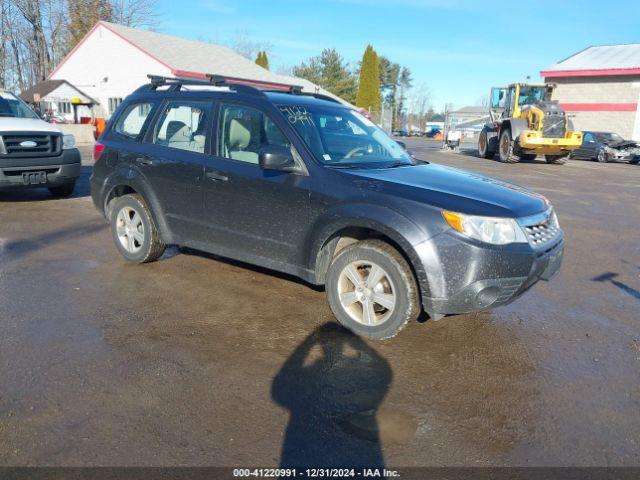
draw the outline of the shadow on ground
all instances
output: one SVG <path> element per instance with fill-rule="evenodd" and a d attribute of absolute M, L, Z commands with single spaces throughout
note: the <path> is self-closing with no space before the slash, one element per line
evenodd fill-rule
<path fill-rule="evenodd" d="M 272 398 L 279 404 L 289 410 L 290 416 L 283 443 L 280 463 L 281 467 L 382 467 L 384 462 L 380 441 L 376 413 L 387 392 L 392 380 L 392 371 L 388 362 L 361 339 L 334 323 L 327 323 L 314 330 L 292 353 L 274 379 L 272 385 Z"/>

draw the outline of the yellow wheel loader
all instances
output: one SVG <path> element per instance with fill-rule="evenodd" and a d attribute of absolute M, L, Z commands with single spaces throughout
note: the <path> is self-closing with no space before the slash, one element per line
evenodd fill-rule
<path fill-rule="evenodd" d="M 516 83 L 503 88 L 498 87 L 491 90 L 490 109 L 490 121 L 483 128 L 479 136 L 478 149 L 480 157 L 491 158 L 498 152 L 501 162 L 514 163 L 524 159 L 533 159 L 538 155 L 543 155 L 549 164 L 563 164 L 571 151 L 580 147 L 582 143 L 582 132 L 572 131 L 573 125 L 557 102 L 552 99 L 555 84 L 532 84 Z"/>

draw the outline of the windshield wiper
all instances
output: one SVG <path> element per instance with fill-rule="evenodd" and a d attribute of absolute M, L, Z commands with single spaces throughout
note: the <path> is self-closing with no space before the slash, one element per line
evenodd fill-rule
<path fill-rule="evenodd" d="M 412 163 L 400 162 L 395 162 L 397 163 L 393 163 L 385 167 L 386 168 L 397 168 L 407 166 L 412 166 L 416 165 Z"/>

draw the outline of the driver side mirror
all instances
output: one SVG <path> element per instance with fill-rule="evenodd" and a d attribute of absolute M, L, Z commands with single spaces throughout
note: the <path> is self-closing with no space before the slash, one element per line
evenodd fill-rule
<path fill-rule="evenodd" d="M 268 145 L 260 149 L 258 157 L 258 162 L 260 167 L 265 170 L 272 170 L 290 172 L 297 171 L 297 167 L 294 159 L 291 153 L 290 148 L 279 145 Z"/>

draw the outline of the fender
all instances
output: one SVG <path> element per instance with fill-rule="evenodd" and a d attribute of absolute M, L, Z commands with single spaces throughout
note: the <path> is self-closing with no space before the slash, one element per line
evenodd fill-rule
<path fill-rule="evenodd" d="M 501 130 L 505 128 L 511 128 L 511 138 L 516 142 L 520 134 L 524 131 L 530 129 L 528 124 L 527 119 L 521 118 L 512 118 L 502 123 Z"/>
<path fill-rule="evenodd" d="M 326 212 L 318 218 L 308 235 L 306 244 L 310 246 L 306 263 L 311 271 L 315 271 L 315 284 L 324 284 L 326 272 L 337 243 L 336 233 L 347 228 L 368 228 L 379 232 L 389 238 L 398 245 L 409 261 L 417 277 L 419 288 L 423 289 L 426 284 L 426 275 L 422 263 L 413 246 L 424 242 L 426 237 L 424 230 L 406 217 L 389 208 L 375 205 L 351 203 L 339 206 Z"/>
<path fill-rule="evenodd" d="M 104 215 L 108 217 L 107 202 L 115 188 L 124 186 L 132 188 L 142 197 L 149 207 L 152 216 L 161 238 L 167 244 L 173 243 L 173 235 L 166 221 L 163 209 L 156 195 L 144 175 L 134 168 L 129 165 L 121 164 L 104 181 L 101 191 L 101 195 Z"/>

